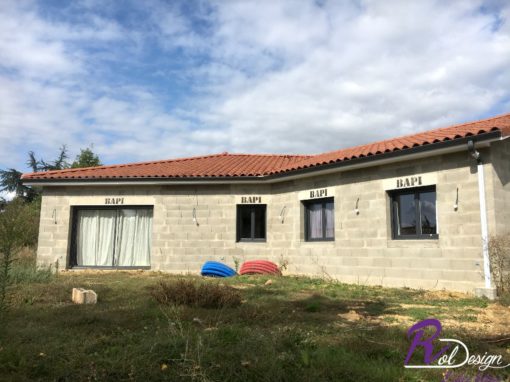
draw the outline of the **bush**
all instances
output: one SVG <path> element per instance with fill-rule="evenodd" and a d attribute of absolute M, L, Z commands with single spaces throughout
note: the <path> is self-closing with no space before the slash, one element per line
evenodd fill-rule
<path fill-rule="evenodd" d="M 39 212 L 38 208 L 25 203 L 19 198 L 17 198 L 6 205 L 5 209 L 0 214 L 0 311 L 4 311 L 6 307 L 5 305 L 7 285 L 10 283 L 10 272 L 16 257 L 24 247 L 34 245 L 37 241 L 37 236 L 39 216 Z"/>
<path fill-rule="evenodd" d="M 20 253 L 13 261 L 11 267 L 9 274 L 9 284 L 35 283 L 48 282 L 52 280 L 57 276 L 51 266 L 43 267 L 38 267 L 36 263 L 36 258 L 35 251 L 27 247 L 23 250 Z"/>
<path fill-rule="evenodd" d="M 231 287 L 223 285 L 200 282 L 196 283 L 190 280 L 180 279 L 169 282 L 161 281 L 151 289 L 151 294 L 159 303 L 169 305 L 173 304 L 178 305 L 185 305 L 194 307 L 213 308 L 233 307 L 241 305 L 241 296 L 239 291 Z"/>
<path fill-rule="evenodd" d="M 491 271 L 493 279 L 499 293 L 510 292 L 510 234 L 502 235 L 492 236 L 489 240 L 489 251 L 491 266 Z"/>

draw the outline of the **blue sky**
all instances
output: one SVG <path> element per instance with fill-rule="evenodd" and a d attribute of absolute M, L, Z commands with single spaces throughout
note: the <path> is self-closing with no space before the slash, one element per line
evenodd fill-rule
<path fill-rule="evenodd" d="M 25 172 L 26 153 L 31 150 L 44 159 L 53 159 L 60 145 L 68 144 L 71 156 L 90 144 L 106 164 L 187 156 L 219 152 L 317 153 L 510 111 L 510 2 L 454 1 L 261 1 L 72 1 L 4 1 L 0 2 L 0 168 L 14 167 Z"/>

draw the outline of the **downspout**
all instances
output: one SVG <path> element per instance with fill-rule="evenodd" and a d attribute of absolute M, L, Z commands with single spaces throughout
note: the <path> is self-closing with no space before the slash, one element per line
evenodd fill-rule
<path fill-rule="evenodd" d="M 480 214 L 481 224 L 482 248 L 484 270 L 485 288 L 489 289 L 492 288 L 488 242 L 489 241 L 488 234 L 488 223 L 486 201 L 485 179 L 483 162 L 480 153 L 475 148 L 474 142 L 471 139 L 468 143 L 468 149 L 472 157 L 476 160 L 477 164 L 478 183 L 479 193 Z"/>

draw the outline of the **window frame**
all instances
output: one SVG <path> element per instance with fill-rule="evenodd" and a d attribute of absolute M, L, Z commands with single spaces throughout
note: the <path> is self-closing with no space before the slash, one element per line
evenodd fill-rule
<path fill-rule="evenodd" d="M 267 242 L 267 204 L 236 204 L 236 242 Z M 250 215 L 250 238 L 241 238 L 242 229 L 241 208 L 251 208 Z M 264 238 L 255 238 L 255 209 L 259 209 L 263 210 L 264 232 Z"/>
<path fill-rule="evenodd" d="M 69 250 L 69 255 L 68 268 L 73 269 L 86 269 L 127 270 L 149 270 L 152 266 L 152 247 L 151 250 L 150 266 L 114 266 L 116 265 L 108 266 L 85 266 L 77 264 L 77 240 L 78 218 L 78 211 L 83 210 L 114 210 L 118 211 L 124 209 L 144 209 L 152 211 L 152 215 L 154 218 L 154 205 L 107 205 L 109 206 L 101 205 L 88 205 L 84 206 L 80 205 L 71 206 L 71 224 Z M 154 229 L 152 225 L 151 229 Z"/>
<path fill-rule="evenodd" d="M 333 204 L 333 224 L 335 227 L 335 208 L 334 197 L 327 197 L 325 198 L 314 199 L 304 200 L 303 202 L 305 222 L 304 223 L 304 236 L 305 242 L 331 242 L 335 241 L 335 232 L 333 229 L 333 237 L 326 237 L 326 214 L 325 212 L 327 203 L 332 202 Z M 310 209 L 309 207 L 313 204 L 322 204 L 322 230 L 323 234 L 322 238 L 313 238 L 309 237 L 310 219 Z"/>
<path fill-rule="evenodd" d="M 417 187 L 394 190 L 389 192 L 390 200 L 391 226 L 391 236 L 392 240 L 435 240 L 439 239 L 438 227 L 437 200 L 437 192 L 436 187 L 434 184 L 433 186 Z M 398 197 L 405 194 L 410 195 L 414 195 L 415 206 L 416 230 L 416 234 L 406 235 L 398 234 L 398 212 L 397 205 L 399 204 Z M 436 212 L 436 234 L 422 234 L 422 223 L 421 204 L 420 193 L 435 191 L 436 198 L 435 202 Z"/>

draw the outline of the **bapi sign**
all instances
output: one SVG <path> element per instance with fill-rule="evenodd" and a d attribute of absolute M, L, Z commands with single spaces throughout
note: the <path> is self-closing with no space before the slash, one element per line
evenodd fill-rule
<path fill-rule="evenodd" d="M 432 318 L 421 321 L 409 328 L 407 335 L 411 342 L 404 364 L 404 368 L 440 368 L 444 369 L 457 368 L 464 366 L 475 366 L 481 371 L 492 369 L 503 369 L 510 366 L 510 364 L 504 361 L 501 355 L 483 354 L 471 354 L 468 348 L 462 341 L 455 339 L 447 339 L 439 338 L 442 328 L 440 321 Z M 436 351 L 434 342 L 437 339 L 443 346 Z M 419 359 L 418 355 L 412 356 L 420 350 L 423 350 L 423 359 Z"/>
<path fill-rule="evenodd" d="M 400 178 L 396 179 L 396 187 L 397 189 L 402 188 L 407 188 L 421 186 L 423 185 L 421 176 L 414 176 L 410 177 Z"/>

